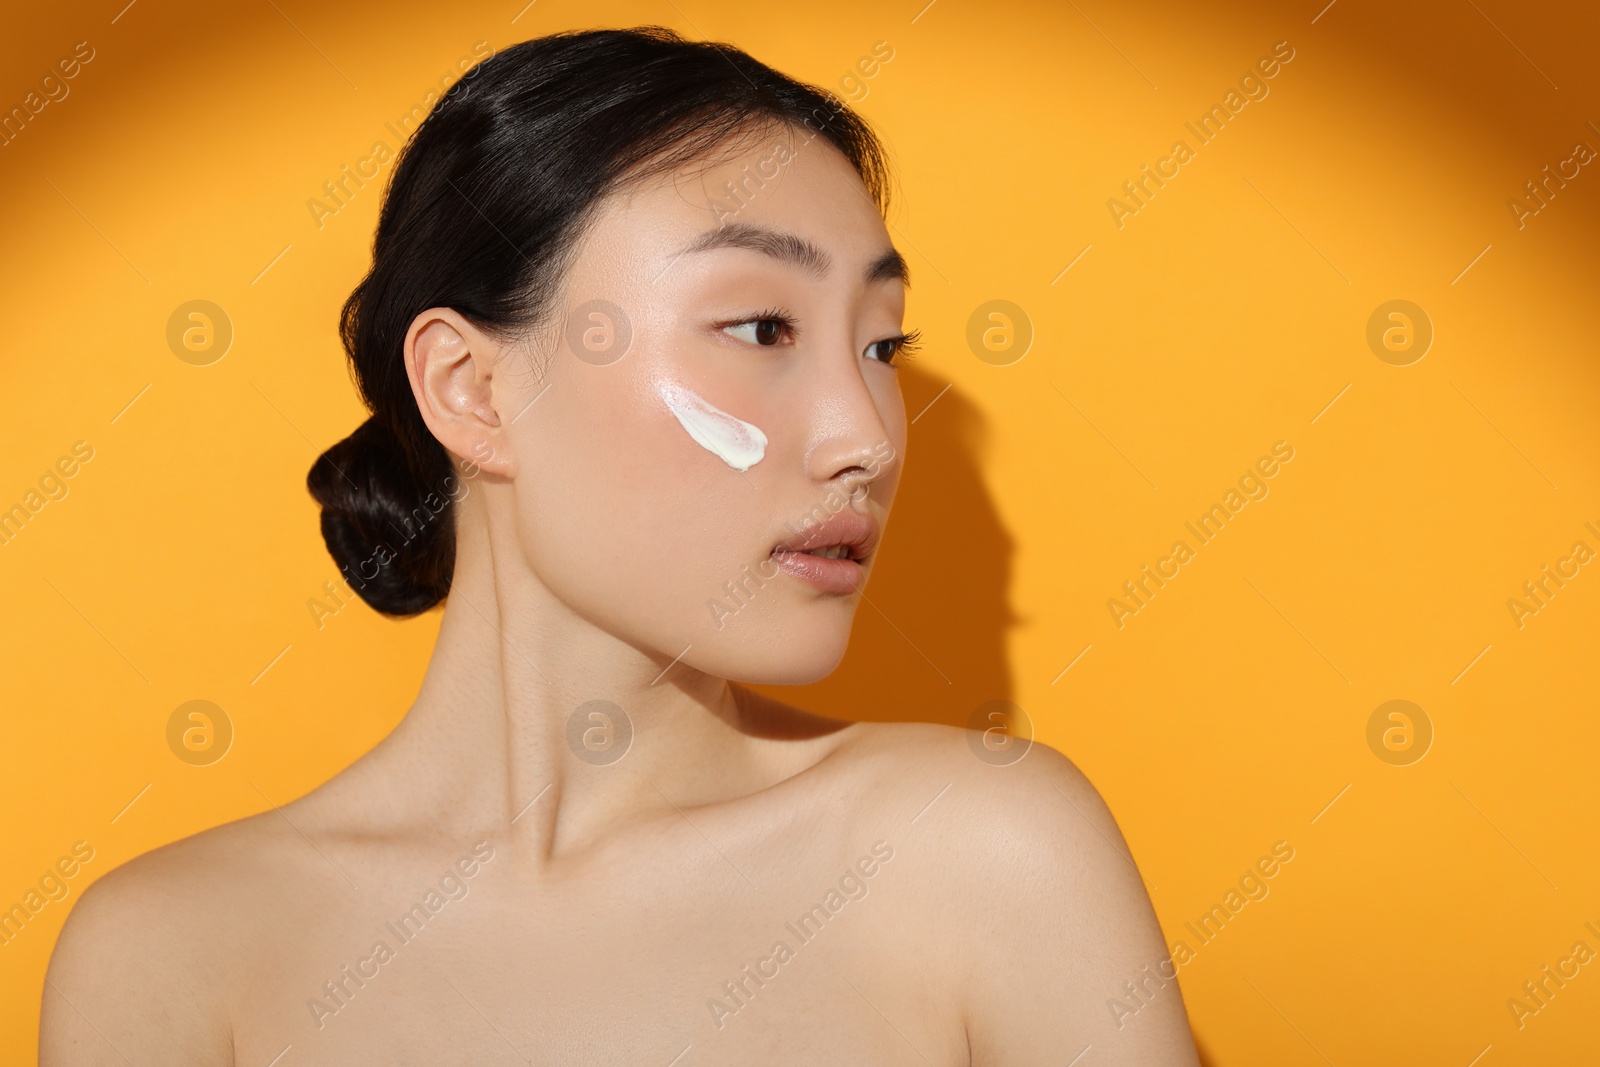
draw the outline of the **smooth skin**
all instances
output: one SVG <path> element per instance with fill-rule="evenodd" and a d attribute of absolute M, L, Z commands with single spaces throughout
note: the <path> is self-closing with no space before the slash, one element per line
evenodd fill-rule
<path fill-rule="evenodd" d="M 758 586 L 730 616 L 707 606 L 809 514 L 849 507 L 884 522 L 905 460 L 906 418 L 894 358 L 905 294 L 887 229 L 855 172 L 834 148 L 787 127 L 757 131 L 720 157 L 629 188 L 605 200 L 576 249 L 552 325 L 520 339 L 489 335 L 446 307 L 416 316 L 403 355 L 426 424 L 464 467 L 453 587 L 421 692 L 397 729 L 352 766 L 302 799 L 152 851 L 100 878 L 78 902 L 55 949 L 44 994 L 40 1062 L 60 1065 L 593 1064 L 1197 1065 L 1178 984 L 1146 979 L 1168 954 L 1145 889 L 1105 803 L 1069 760 L 1041 743 L 1005 767 L 976 758 L 966 730 L 926 724 L 847 724 L 776 703 L 739 683 L 801 684 L 827 675 L 842 658 L 859 595 L 829 595 L 786 574 Z M 663 375 L 766 432 L 765 458 L 741 473 L 689 438 L 651 387 Z M 597 297 L 623 310 L 632 340 L 620 359 L 577 358 L 565 337 L 565 316 Z M 622 708 L 633 734 L 623 757 L 606 764 L 568 734 L 574 708 L 600 698 Z M 1142 980 L 1144 1005 L 1118 1024 L 1108 1002 Z M 621 722 L 582 718 L 603 743 Z M 722 246 L 683 252 L 697 238 L 720 231 Z M 787 313 L 794 329 L 758 320 L 774 308 Z"/>

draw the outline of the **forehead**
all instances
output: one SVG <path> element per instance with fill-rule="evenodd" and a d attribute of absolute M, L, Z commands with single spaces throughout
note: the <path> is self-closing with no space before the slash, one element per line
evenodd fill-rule
<path fill-rule="evenodd" d="M 697 239 L 716 232 L 758 227 L 798 235 L 852 275 L 893 248 L 886 226 L 861 177 L 843 154 L 824 138 L 790 126 L 774 124 L 762 129 L 747 131 L 705 157 L 627 184 L 598 208 L 589 231 L 589 248 L 598 253 L 628 249 L 645 256 L 669 247 L 673 255 Z"/>

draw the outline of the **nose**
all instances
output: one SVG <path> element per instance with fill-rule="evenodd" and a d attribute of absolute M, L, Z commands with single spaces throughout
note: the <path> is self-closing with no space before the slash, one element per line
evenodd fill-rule
<path fill-rule="evenodd" d="M 806 455 L 806 473 L 819 483 L 831 483 L 852 497 L 884 478 L 901 457 L 880 403 L 901 404 L 898 388 L 881 389 L 883 396 L 874 395 L 859 367 L 851 366 L 818 381 L 810 420 L 811 438 Z"/>

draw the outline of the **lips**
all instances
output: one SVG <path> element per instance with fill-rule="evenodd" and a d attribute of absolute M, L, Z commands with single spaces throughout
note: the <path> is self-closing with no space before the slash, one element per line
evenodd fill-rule
<path fill-rule="evenodd" d="M 797 535 L 782 542 L 773 549 L 771 554 L 782 570 L 828 593 L 845 596 L 858 590 L 864 571 L 863 562 L 870 557 L 879 539 L 879 527 L 873 519 L 848 508 L 806 527 Z"/>

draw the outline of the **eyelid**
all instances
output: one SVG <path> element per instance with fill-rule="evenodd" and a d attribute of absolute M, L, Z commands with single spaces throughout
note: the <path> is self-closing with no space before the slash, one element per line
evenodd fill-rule
<path fill-rule="evenodd" d="M 870 342 L 862 352 L 863 358 L 872 348 L 885 343 L 895 342 L 895 349 L 890 359 L 876 361 L 893 367 L 897 367 L 912 362 L 920 348 L 922 339 L 920 329 L 913 329 Z"/>
<path fill-rule="evenodd" d="M 747 325 L 767 320 L 780 322 L 785 337 L 780 343 L 796 343 L 800 334 L 800 327 L 797 319 L 784 308 L 773 307 L 763 311 L 738 316 L 713 323 L 713 328 L 720 333 L 726 331 L 729 327 Z"/>

